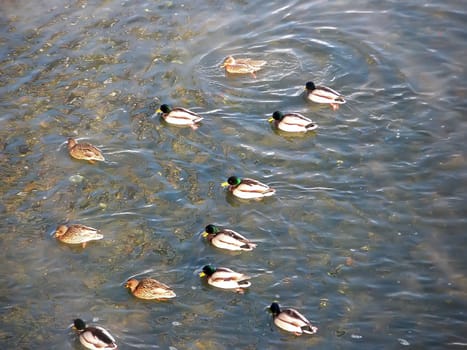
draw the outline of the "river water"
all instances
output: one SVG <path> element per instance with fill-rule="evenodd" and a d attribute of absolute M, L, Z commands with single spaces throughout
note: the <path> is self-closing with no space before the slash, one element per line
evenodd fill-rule
<path fill-rule="evenodd" d="M 69 325 L 75 317 L 107 327 L 115 337 L 120 349 L 455 349 L 466 348 L 467 265 L 464 251 L 466 220 L 466 79 L 465 62 L 467 7 L 463 1 L 234 1 L 57 1 L 0 1 L 0 160 L 1 164 L 0 349 L 82 349 Z M 243 295 L 211 288 L 197 276 L 206 263 L 229 267 L 252 275 L 252 287 Z M 275 328 L 266 308 L 273 301 L 298 309 L 319 328 L 318 335 L 297 337 Z M 209 222 L 234 229 L 259 244 L 253 252 L 229 253 L 207 245 L 200 234 Z M 231 198 L 219 184 L 232 175 L 256 178 L 274 187 L 278 194 L 261 201 L 241 201 Z M 147 302 L 133 298 L 123 286 L 130 276 L 157 278 L 175 289 L 178 298 L 165 302 Z M 318 131 L 302 136 L 274 132 L 266 119 L 276 110 L 301 112 L 320 125 Z M 63 245 L 52 236 L 57 225 L 65 223 L 80 223 L 100 229 L 106 238 L 83 248 Z M 169 126 L 152 114 L 161 103 L 187 107 L 205 116 L 199 130 Z M 337 111 L 304 100 L 303 87 L 308 79 L 332 87 L 345 95 L 348 102 Z M 94 165 L 69 158 L 65 140 L 72 135 L 102 148 L 107 162 Z M 268 65 L 255 76 L 226 76 L 220 65 L 227 55 L 268 60 Z"/>

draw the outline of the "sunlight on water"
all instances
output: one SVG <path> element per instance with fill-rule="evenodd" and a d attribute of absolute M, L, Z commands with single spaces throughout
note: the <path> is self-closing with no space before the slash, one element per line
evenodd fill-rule
<path fill-rule="evenodd" d="M 365 349 L 407 347 L 438 349 L 465 347 L 465 337 L 460 332 L 465 321 L 464 309 L 467 286 L 463 245 L 465 223 L 463 183 L 467 169 L 463 150 L 465 122 L 465 6 L 455 3 L 408 4 L 400 2 L 330 2 L 293 0 L 289 2 L 139 1 L 20 1 L 1 1 L 0 90 L 0 120 L 2 200 L 0 204 L 2 257 L 0 340 L 1 349 L 82 349 L 70 325 L 75 317 L 104 326 L 112 333 L 121 349 Z M 266 308 L 274 301 L 301 311 L 319 330 L 317 335 L 296 337 L 275 327 Z M 198 276 L 207 263 L 231 268 L 251 276 L 252 285 L 243 295 L 213 288 Z M 258 245 L 252 252 L 228 252 L 212 246 L 200 235 L 209 222 L 242 233 Z M 220 186 L 231 175 L 255 178 L 276 189 L 276 195 L 257 202 L 235 199 Z M 165 301 L 136 300 L 125 287 L 125 282 L 132 276 L 157 278 L 173 288 L 178 297 Z M 53 237 L 58 224 L 78 223 L 99 229 L 104 238 L 82 247 L 65 245 Z M 268 121 L 274 111 L 302 113 L 320 126 L 316 131 L 298 136 L 273 129 Z M 162 103 L 188 108 L 205 117 L 197 130 L 169 125 L 155 111 Z M 303 98 L 306 81 L 327 85 L 343 94 L 348 102 L 336 111 Z M 68 136 L 99 147 L 107 160 L 94 164 L 70 158 L 67 149 Z M 226 74 L 221 64 L 228 55 L 267 61 L 267 65 L 252 75 Z"/>

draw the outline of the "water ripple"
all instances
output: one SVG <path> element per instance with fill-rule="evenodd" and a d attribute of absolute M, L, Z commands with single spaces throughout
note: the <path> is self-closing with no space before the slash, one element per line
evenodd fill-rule
<path fill-rule="evenodd" d="M 3 279 L 0 338 L 6 348 L 70 349 L 80 345 L 68 326 L 75 316 L 109 327 L 122 348 L 304 348 L 387 348 L 389 344 L 429 347 L 464 343 L 458 329 L 462 329 L 465 292 L 463 239 L 466 221 L 463 182 L 467 169 L 462 147 L 465 132 L 464 71 L 465 6 L 451 2 L 424 4 L 361 1 L 354 3 L 292 0 L 288 2 L 198 1 L 187 3 L 179 0 L 154 3 L 145 1 L 1 2 L 0 89 L 0 152 L 2 201 L 0 206 Z M 293 337 L 275 329 L 264 309 L 272 300 L 298 308 L 321 328 L 318 337 Z M 196 275 L 207 262 L 251 273 L 253 286 L 245 295 L 215 290 Z M 143 302 L 132 297 L 122 284 L 130 275 L 154 275 L 175 288 L 178 298 L 169 302 Z M 259 244 L 253 253 L 224 252 L 212 247 L 199 234 L 211 222 L 240 231 Z M 228 194 L 219 184 L 233 174 L 256 178 L 273 186 L 278 194 L 262 201 L 240 201 Z M 51 236 L 58 223 L 79 222 L 101 229 L 105 238 L 84 248 L 63 245 Z M 274 131 L 267 120 L 275 110 L 301 112 L 319 125 L 318 131 L 299 136 Z M 198 130 L 170 126 L 152 114 L 162 102 L 192 108 L 206 118 Z M 306 101 L 302 90 L 309 79 L 342 92 L 349 101 L 337 111 Z M 64 141 L 72 135 L 100 146 L 109 161 L 93 165 L 69 158 Z M 227 55 L 267 59 L 268 63 L 256 76 L 227 76 L 220 65 Z"/>

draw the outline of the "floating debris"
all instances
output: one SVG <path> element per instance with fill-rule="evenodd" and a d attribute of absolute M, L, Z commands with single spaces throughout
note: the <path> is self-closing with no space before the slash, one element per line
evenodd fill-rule
<path fill-rule="evenodd" d="M 76 174 L 74 175 L 73 175 L 69 177 L 69 181 L 73 183 L 81 183 L 84 179 L 84 177 L 82 175 Z"/>
<path fill-rule="evenodd" d="M 409 346 L 410 344 L 408 341 L 402 338 L 398 338 L 399 343 L 404 346 Z"/>

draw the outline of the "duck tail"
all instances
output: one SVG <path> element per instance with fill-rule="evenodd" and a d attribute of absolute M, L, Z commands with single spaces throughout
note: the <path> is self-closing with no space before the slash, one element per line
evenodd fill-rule
<path fill-rule="evenodd" d="M 247 288 L 251 286 L 251 282 L 246 280 L 241 280 L 243 281 L 239 281 L 238 284 L 239 286 L 243 288 Z"/>
<path fill-rule="evenodd" d="M 311 325 L 306 325 L 301 327 L 303 333 L 309 334 L 313 334 L 317 333 L 318 329 L 318 328 Z"/>

